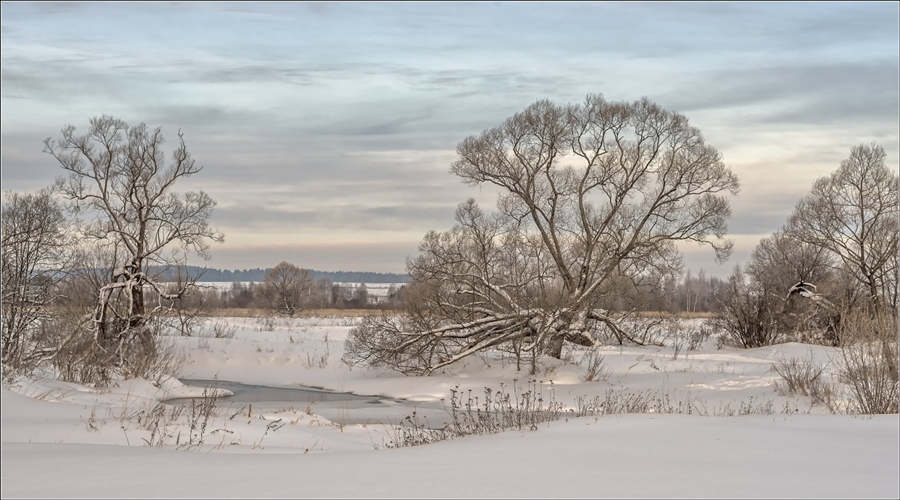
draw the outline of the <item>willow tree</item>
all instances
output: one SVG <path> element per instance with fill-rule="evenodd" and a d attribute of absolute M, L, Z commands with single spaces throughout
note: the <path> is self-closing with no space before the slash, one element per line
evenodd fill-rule
<path fill-rule="evenodd" d="M 716 149 L 706 144 L 699 130 L 680 114 L 643 99 L 633 102 L 609 102 L 599 95 L 588 95 L 581 104 L 560 105 L 541 99 L 497 126 L 460 141 L 450 171 L 471 186 L 492 185 L 500 189 L 496 213 L 486 216 L 472 200 L 457 210 L 457 226 L 446 232 L 429 232 L 420 246 L 420 256 L 407 262 L 412 277 L 410 314 L 399 318 L 369 318 L 351 333 L 344 358 L 349 362 L 384 365 L 409 373 L 426 374 L 472 354 L 510 342 L 521 342 L 524 350 L 559 357 L 565 342 L 594 345 L 598 328 L 610 330 L 621 339 L 629 337 L 627 329 L 604 304 L 624 281 L 635 285 L 658 283 L 663 277 L 680 270 L 681 260 L 675 244 L 686 241 L 711 246 L 719 260 L 727 259 L 733 244 L 725 238 L 730 208 L 728 197 L 738 192 L 739 182 Z"/>
<path fill-rule="evenodd" d="M 59 179 L 60 192 L 71 200 L 76 213 L 84 216 L 83 236 L 111 249 L 116 263 L 107 283 L 98 290 L 97 304 L 90 322 L 96 346 L 107 355 L 107 360 L 121 365 L 135 362 L 135 358 L 153 353 L 155 344 L 148 320 L 151 315 L 183 295 L 186 290 L 167 290 L 154 280 L 150 273 L 151 266 L 167 266 L 176 262 L 178 256 L 193 251 L 203 258 L 209 258 L 209 242 L 224 242 L 224 236 L 208 224 L 215 202 L 204 191 L 177 193 L 173 189 L 178 180 L 199 173 L 202 167 L 196 165 L 179 131 L 177 144 L 168 160 L 163 149 L 164 140 L 160 127 L 152 130 L 143 123 L 133 127 L 119 119 L 104 115 L 91 119 L 87 133 L 77 136 L 74 125 L 63 127 L 61 139 L 46 138 L 44 151 L 52 155 L 67 174 Z M 145 303 L 145 287 L 155 288 L 161 301 L 151 308 Z"/>

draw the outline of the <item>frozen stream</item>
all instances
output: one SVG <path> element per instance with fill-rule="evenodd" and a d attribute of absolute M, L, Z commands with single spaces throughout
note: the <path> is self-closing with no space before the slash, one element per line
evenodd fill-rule
<path fill-rule="evenodd" d="M 251 410 L 255 414 L 292 408 L 317 414 L 333 422 L 344 425 L 361 424 L 397 424 L 415 411 L 418 417 L 427 419 L 428 427 L 441 428 L 450 418 L 440 402 L 416 402 L 371 395 L 359 395 L 351 393 L 334 392 L 308 387 L 274 387 L 219 380 L 182 379 L 181 382 L 188 386 L 227 389 L 234 395 L 216 398 L 218 406 L 229 408 L 252 405 Z M 180 398 L 164 401 L 168 404 L 190 404 L 193 398 Z"/>

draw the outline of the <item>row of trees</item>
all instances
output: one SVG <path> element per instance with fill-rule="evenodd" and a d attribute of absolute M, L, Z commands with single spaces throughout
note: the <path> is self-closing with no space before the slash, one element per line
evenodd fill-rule
<path fill-rule="evenodd" d="M 209 306 L 213 308 L 256 308 L 269 309 L 286 316 L 293 317 L 304 310 L 329 308 L 344 309 L 362 309 L 376 307 L 382 309 L 401 309 L 405 286 L 392 284 L 384 301 L 374 302 L 365 283 L 350 284 L 344 283 L 336 283 L 325 277 L 314 279 L 312 272 L 287 262 L 281 262 L 267 272 L 260 283 L 233 283 L 231 289 L 220 291 L 217 299 Z"/>
<path fill-rule="evenodd" d="M 187 290 L 176 306 L 199 314 L 208 315 L 235 309 L 269 311 L 284 316 L 293 317 L 305 311 L 327 309 L 373 309 L 395 311 L 405 310 L 407 291 L 406 284 L 391 283 L 385 296 L 374 297 L 365 283 L 336 283 L 325 277 L 312 279 L 313 273 L 290 263 L 284 262 L 273 268 L 259 281 L 237 281 L 224 288 L 206 283 L 196 283 Z M 630 292 L 623 291 L 622 298 L 611 300 L 611 309 L 619 311 L 626 310 L 636 303 L 652 304 L 658 311 L 676 313 L 711 313 L 719 310 L 721 293 L 727 281 L 714 276 L 707 276 L 702 269 L 696 276 L 689 271 L 680 282 L 668 281 L 662 288 L 630 287 Z M 157 299 L 151 290 L 147 298 L 151 302 Z M 175 278 L 173 288 L 177 289 L 182 286 Z"/>
<path fill-rule="evenodd" d="M 223 283 L 244 282 L 261 282 L 272 268 L 260 268 L 237 270 L 225 270 L 193 265 L 186 265 L 183 270 L 189 275 L 197 277 L 198 281 Z M 309 274 L 317 281 L 323 277 L 333 282 L 348 283 L 405 283 L 410 278 L 405 274 L 358 271 L 324 271 L 308 269 Z M 173 279 L 175 276 L 162 275 L 161 278 Z"/>

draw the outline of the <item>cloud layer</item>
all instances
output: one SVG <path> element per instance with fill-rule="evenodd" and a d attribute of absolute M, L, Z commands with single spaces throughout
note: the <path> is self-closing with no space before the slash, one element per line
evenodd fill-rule
<path fill-rule="evenodd" d="M 775 231 L 815 179 L 835 169 L 855 144 L 877 141 L 887 149 L 889 165 L 898 165 L 898 5 L 893 3 L 481 3 L 47 3 L 2 3 L 2 177 L 4 190 L 34 190 L 49 184 L 61 171 L 42 150 L 41 141 L 69 123 L 84 130 L 90 117 L 104 114 L 161 127 L 168 138 L 180 130 L 203 172 L 184 184 L 185 189 L 204 189 L 219 202 L 213 221 L 226 235 L 226 244 L 214 248 L 212 266 L 228 268 L 268 267 L 284 259 L 261 245 L 296 249 L 295 264 L 315 268 L 399 272 L 425 230 L 450 228 L 456 204 L 473 195 L 489 207 L 496 194 L 467 187 L 447 172 L 459 140 L 495 125 L 540 97 L 570 103 L 596 91 L 615 101 L 646 97 L 687 115 L 743 181 L 742 195 L 734 200 L 730 231 L 740 238 L 736 256 L 748 254 L 758 237 Z"/>

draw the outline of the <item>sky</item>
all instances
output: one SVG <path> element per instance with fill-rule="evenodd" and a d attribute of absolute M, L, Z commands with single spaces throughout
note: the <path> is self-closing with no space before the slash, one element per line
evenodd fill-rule
<path fill-rule="evenodd" d="M 871 416 L 832 414 L 805 396 L 782 396 L 773 386 L 780 380 L 771 367 L 780 361 L 807 360 L 825 367 L 820 380 L 837 384 L 836 402 L 847 396 L 834 367 L 839 355 L 834 348 L 792 343 L 754 349 L 719 348 L 715 335 L 707 336 L 694 350 L 674 349 L 702 324 L 685 321 L 678 337 L 669 331 L 661 347 L 600 346 L 602 374 L 587 382 L 586 347 L 567 349 L 564 362 L 543 357 L 534 379 L 516 369 L 513 359 L 493 353 L 467 358 L 427 377 L 410 377 L 383 369 L 347 366 L 340 361 L 347 334 L 358 318 L 315 316 L 276 320 L 270 329 L 254 318 L 216 318 L 191 337 L 175 336 L 166 344 L 185 355 L 178 378 L 118 380 L 105 390 L 62 382 L 47 373 L 5 378 L 0 397 L 2 472 L 0 495 L 4 498 L 878 498 L 898 498 L 900 420 L 896 414 Z M 647 400 L 689 405 L 694 413 L 612 413 L 544 422 L 535 430 L 515 428 L 493 434 L 464 436 L 414 447 L 386 448 L 397 434 L 395 425 L 414 412 L 434 428 L 450 421 L 441 399 L 448 405 L 454 387 L 465 401 L 469 394 L 483 398 L 485 389 L 523 399 L 526 388 L 571 410 L 580 396 L 588 401 L 611 394 L 647 395 Z M 199 396 L 212 383 L 187 381 L 212 379 L 279 388 L 304 386 L 388 398 L 383 400 L 312 402 L 254 398 L 249 392 L 219 399 L 202 433 L 202 446 L 183 446 L 191 430 L 188 409 L 170 420 L 174 407 L 164 405 L 158 433 L 151 434 L 153 410 L 160 401 Z M 232 338 L 211 338 L 214 322 L 231 334 Z"/>
<path fill-rule="evenodd" d="M 540 98 L 563 104 L 579 102 L 594 92 L 616 102 L 646 98 L 688 117 L 741 180 L 742 190 L 733 200 L 728 236 L 736 242 L 734 256 L 719 267 L 709 247 L 684 246 L 686 267 L 722 277 L 747 258 L 759 239 L 778 229 L 815 180 L 834 171 L 855 145 L 876 142 L 886 149 L 888 165 L 897 171 L 900 136 L 898 132 L 898 59 L 900 6 L 895 2 L 180 2 L 61 3 L 2 2 L 2 125 L 2 190 L 33 191 L 49 185 L 63 171 L 43 149 L 42 141 L 70 123 L 84 132 L 91 117 L 109 114 L 130 123 L 161 127 L 170 147 L 179 129 L 202 172 L 178 184 L 180 190 L 204 190 L 218 202 L 210 222 L 225 234 L 225 243 L 213 246 L 211 262 L 190 262 L 223 269 L 268 268 L 284 260 L 302 267 L 330 271 L 402 272 L 426 231 L 450 229 L 456 205 L 473 196 L 486 208 L 497 200 L 494 190 L 468 187 L 448 172 L 459 141 L 496 125 Z"/>

